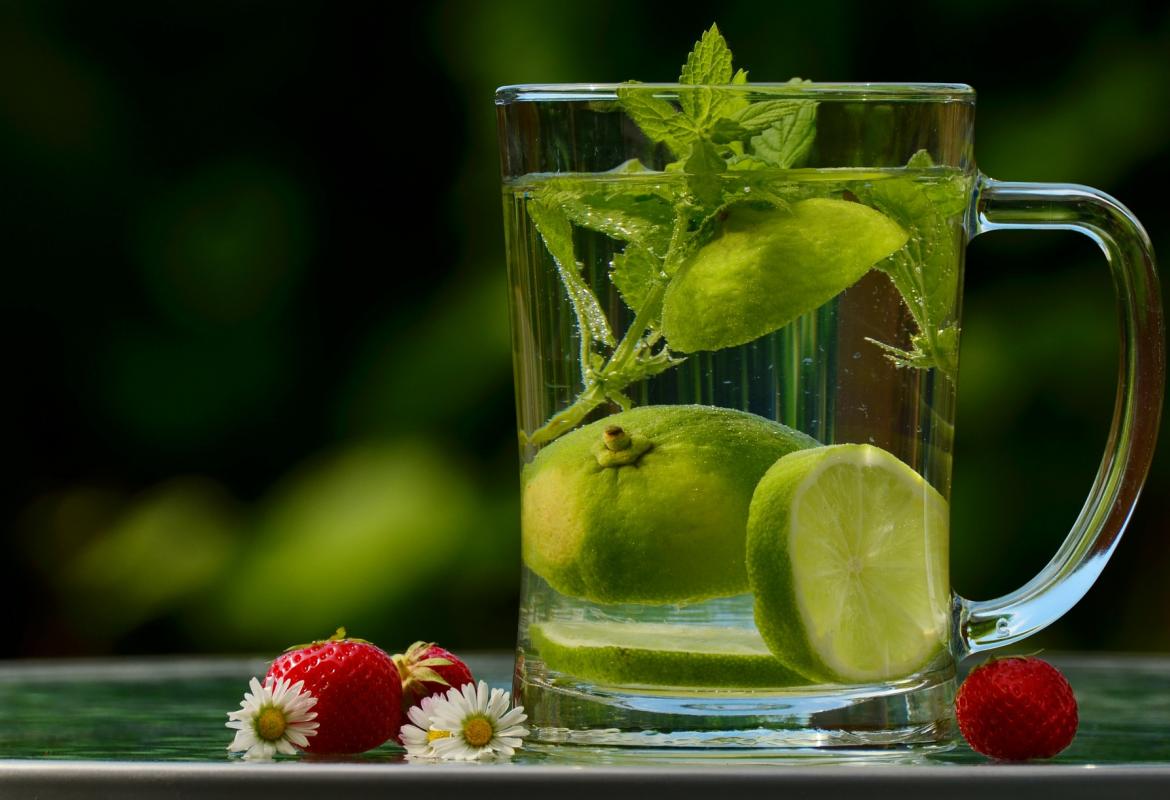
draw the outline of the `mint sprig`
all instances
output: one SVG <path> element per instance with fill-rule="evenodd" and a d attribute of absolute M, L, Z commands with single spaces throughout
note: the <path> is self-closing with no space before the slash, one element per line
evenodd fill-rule
<path fill-rule="evenodd" d="M 661 89 L 630 82 L 617 88 L 617 103 L 648 139 L 663 146 L 673 160 L 659 174 L 633 159 L 608 172 L 609 180 L 563 174 L 545 179 L 527 202 L 528 213 L 553 260 L 578 323 L 582 390 L 572 403 L 523 440 L 537 447 L 572 429 L 604 402 L 630 408 L 627 388 L 686 360 L 671 350 L 660 328 L 664 294 L 688 257 L 718 235 L 730 211 L 743 204 L 784 210 L 801 199 L 799 187 L 775 178 L 774 170 L 798 167 L 808 158 L 816 139 L 817 101 L 797 96 L 751 102 L 750 94 L 736 87 L 747 83 L 747 71 L 733 71 L 732 54 L 714 24 L 694 46 L 681 70 L 678 91 L 667 96 Z M 902 295 L 918 328 L 909 350 L 874 341 L 899 367 L 937 368 L 953 380 L 959 339 L 952 308 L 957 288 L 957 241 L 949 221 L 966 206 L 968 188 L 964 180 L 921 182 L 909 175 L 872 182 L 860 199 L 898 222 L 912 234 L 907 246 L 875 266 L 886 272 Z M 609 279 L 635 316 L 619 340 L 615 337 L 600 302 L 582 276 L 574 248 L 574 227 L 594 231 L 625 245 L 609 264 Z M 919 172 L 932 166 L 925 151 L 913 157 L 907 167 Z M 645 178 L 663 174 L 661 185 Z M 682 182 L 664 178 L 672 173 L 683 178 Z"/>
<path fill-rule="evenodd" d="M 583 345 L 591 341 L 599 344 L 613 346 L 615 342 L 606 317 L 596 297 L 583 279 L 574 251 L 570 221 L 561 208 L 539 199 L 535 199 L 529 202 L 528 212 L 554 261 L 561 281 L 567 292 L 582 334 Z"/>
<path fill-rule="evenodd" d="M 687 256 L 712 237 L 728 208 L 741 203 L 783 206 L 785 201 L 763 188 L 751 195 L 729 189 L 722 177 L 728 170 L 793 166 L 806 156 L 815 133 L 815 102 L 802 100 L 764 101 L 751 105 L 743 91 L 723 87 L 747 84 L 746 70 L 733 70 L 732 52 L 714 24 L 694 46 L 680 72 L 679 84 L 696 88 L 678 92 L 677 106 L 652 88 L 633 83 L 617 88 L 618 104 L 650 140 L 664 145 L 675 159 L 665 170 L 683 172 L 687 181 L 685 193 L 596 189 L 598 183 L 568 176 L 551 178 L 528 204 L 529 213 L 554 261 L 580 328 L 582 390 L 573 403 L 525 439 L 538 446 L 572 429 L 600 404 L 610 401 L 626 409 L 632 404 L 624 392 L 629 385 L 660 373 L 685 360 L 672 352 L 658 329 L 666 286 Z M 609 277 L 636 317 L 616 345 L 599 302 L 581 276 L 571 240 L 573 224 L 626 243 L 626 248 L 611 261 Z M 639 162 L 628 162 L 612 172 L 616 175 L 646 170 Z"/>
<path fill-rule="evenodd" d="M 625 86 L 617 88 L 617 95 L 620 106 L 651 141 L 665 144 L 675 156 L 688 154 L 691 143 L 701 136 L 702 131 L 690 116 L 680 112 L 668 101 L 659 97 L 651 90 L 633 86 Z"/>
<path fill-rule="evenodd" d="M 789 99 L 750 103 L 742 91 L 722 87 L 748 84 L 748 73 L 741 69 L 732 74 L 732 53 L 714 24 L 693 48 L 681 70 L 679 82 L 683 87 L 694 86 L 678 92 L 678 108 L 659 94 L 659 90 L 632 82 L 617 89 L 619 105 L 652 141 L 665 144 L 677 160 L 666 169 L 682 166 L 689 174 L 694 166 L 712 166 L 711 147 L 726 161 L 756 159 L 764 165 L 790 169 L 806 156 L 815 136 L 816 101 Z M 805 81 L 794 78 L 790 83 L 797 86 Z"/>
<path fill-rule="evenodd" d="M 875 182 L 861 199 L 889 216 L 911 232 L 907 246 L 876 266 L 888 274 L 910 311 L 919 331 L 911 337 L 912 349 L 906 350 L 871 339 L 897 366 L 921 369 L 937 368 L 952 381 L 956 378 L 959 340 L 954 304 L 958 291 L 958 250 L 963 246 L 948 220 L 964 211 L 969 199 L 970 187 L 965 179 L 955 175 L 945 181 L 922 182 L 910 175 Z M 910 158 L 906 167 L 919 173 L 934 166 L 928 151 L 920 150 Z"/>
<path fill-rule="evenodd" d="M 684 113 L 693 121 L 700 132 L 705 131 L 719 119 L 736 110 L 738 94 L 708 87 L 747 82 L 747 72 L 741 69 L 733 77 L 732 66 L 732 52 L 715 24 L 701 38 L 692 50 L 681 70 L 679 84 L 705 87 L 679 95 L 679 101 Z"/>
<path fill-rule="evenodd" d="M 815 122 L 816 118 L 815 103 L 808 101 L 778 102 L 784 106 L 775 110 L 775 119 L 761 129 L 760 133 L 751 137 L 752 152 L 755 157 L 774 167 L 787 169 L 802 161 L 810 150 L 815 138 Z M 744 127 L 749 132 L 752 127 Z"/>

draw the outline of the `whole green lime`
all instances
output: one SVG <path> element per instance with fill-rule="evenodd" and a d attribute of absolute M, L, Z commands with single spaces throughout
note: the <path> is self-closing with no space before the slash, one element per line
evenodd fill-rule
<path fill-rule="evenodd" d="M 742 593 L 749 589 L 744 553 L 749 502 L 757 481 L 780 456 L 818 443 L 799 432 L 747 412 L 698 405 L 645 406 L 616 414 L 565 435 L 542 450 L 522 472 L 522 555 L 525 564 L 560 593 L 600 603 L 677 603 Z"/>
<path fill-rule="evenodd" d="M 743 344 L 775 330 L 817 308 L 858 281 L 873 265 L 905 246 L 909 234 L 886 215 L 859 203 L 816 197 L 796 203 L 790 208 L 762 210 L 746 206 L 731 208 L 717 236 L 689 257 L 669 284 L 664 297 L 662 330 L 672 349 L 684 352 L 715 350 Z"/>

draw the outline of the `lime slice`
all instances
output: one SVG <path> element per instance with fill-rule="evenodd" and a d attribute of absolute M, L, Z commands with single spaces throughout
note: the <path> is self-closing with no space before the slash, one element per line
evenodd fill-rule
<path fill-rule="evenodd" d="M 948 556 L 948 505 L 942 496 L 909 467 L 885 450 L 869 445 L 838 445 L 796 452 L 780 458 L 764 476 L 754 492 L 749 516 L 748 572 L 755 599 L 755 619 L 761 634 L 775 655 L 790 667 L 817 680 L 849 682 L 885 681 L 907 676 L 922 668 L 944 647 L 948 634 L 949 605 Z"/>
<path fill-rule="evenodd" d="M 796 203 L 789 209 L 760 210 L 748 207 L 732 207 L 717 236 L 685 261 L 664 294 L 662 330 L 672 350 L 687 352 L 716 350 L 749 342 L 811 312 L 856 282 L 875 264 L 906 245 L 908 233 L 888 216 L 859 203 L 817 197 Z"/>
<path fill-rule="evenodd" d="M 779 663 L 755 630 L 709 626 L 597 622 L 550 622 L 530 626 L 530 637 L 537 654 L 550 669 L 601 684 L 668 687 L 753 688 L 807 685 L 809 681 Z"/>

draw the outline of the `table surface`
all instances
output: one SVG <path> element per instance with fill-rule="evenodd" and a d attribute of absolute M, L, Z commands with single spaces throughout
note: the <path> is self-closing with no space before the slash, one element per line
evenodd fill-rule
<path fill-rule="evenodd" d="M 250 676 L 263 676 L 267 663 L 259 659 L 159 659 L 17 662 L 0 665 L 0 791 L 49 797 L 89 797 L 96 791 L 134 792 L 136 796 L 231 797 L 270 787 L 292 797 L 347 790 L 390 794 L 418 790 L 429 799 L 478 791 L 554 792 L 561 798 L 605 793 L 607 800 L 665 792 L 680 798 L 718 793 L 730 787 L 782 789 L 792 797 L 861 794 L 867 797 L 985 796 L 993 790 L 1011 796 L 1049 788 L 1065 798 L 1100 795 L 1170 797 L 1170 656 L 1067 655 L 1047 657 L 1070 679 L 1078 698 L 1081 722 L 1077 738 L 1065 752 L 1047 762 L 1009 765 L 990 762 L 960 744 L 945 752 L 851 756 L 823 752 L 775 758 L 715 758 L 686 754 L 662 757 L 639 752 L 563 748 L 551 753 L 522 752 L 505 764 L 419 764 L 407 762 L 398 749 L 386 746 L 359 756 L 331 760 L 302 758 L 267 764 L 244 762 L 227 754 L 226 712 L 237 708 Z M 512 659 L 501 654 L 469 658 L 473 671 L 496 687 L 509 685 Z"/>

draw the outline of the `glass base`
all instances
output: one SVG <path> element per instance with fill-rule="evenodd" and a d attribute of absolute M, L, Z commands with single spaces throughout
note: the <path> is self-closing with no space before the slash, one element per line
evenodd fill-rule
<path fill-rule="evenodd" d="M 525 707 L 531 734 L 525 745 L 600 748 L 632 748 L 644 754 L 707 751 L 719 757 L 821 753 L 827 748 L 872 756 L 881 749 L 896 752 L 952 746 L 958 733 L 953 714 L 955 679 L 953 666 L 923 673 L 902 681 L 864 686 L 823 685 L 771 690 L 687 689 L 600 686 L 549 670 L 537 659 L 518 659 L 514 688 L 517 701 Z"/>

